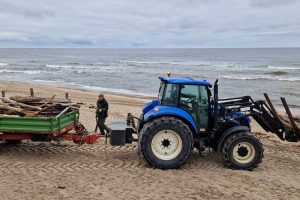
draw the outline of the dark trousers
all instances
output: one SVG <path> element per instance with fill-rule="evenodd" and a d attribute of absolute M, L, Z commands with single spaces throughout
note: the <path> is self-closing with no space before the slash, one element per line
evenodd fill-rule
<path fill-rule="evenodd" d="M 105 125 L 105 122 L 106 118 L 98 118 L 97 125 L 99 127 L 101 135 L 105 135 L 104 129 L 107 133 L 109 132 L 109 128 Z"/>

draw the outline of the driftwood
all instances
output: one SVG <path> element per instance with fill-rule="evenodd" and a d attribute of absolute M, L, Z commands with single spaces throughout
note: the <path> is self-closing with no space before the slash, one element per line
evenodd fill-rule
<path fill-rule="evenodd" d="M 25 113 L 27 112 L 23 110 L 24 109 L 14 107 L 1 103 L 0 104 L 0 109 L 5 110 L 11 111 L 17 113 L 25 115 L 29 113 Z"/>
<path fill-rule="evenodd" d="M 7 115 L 15 115 L 23 117 L 34 117 L 39 116 L 52 117 L 56 117 L 80 108 L 81 104 L 72 102 L 68 99 L 56 98 L 56 95 L 54 95 L 50 98 L 46 98 L 33 96 L 12 96 L 8 99 L 9 98 L 0 97 L 3 100 L 0 103 L 0 114 Z"/>
<path fill-rule="evenodd" d="M 281 121 L 283 124 L 284 125 L 289 128 L 293 128 L 291 124 L 290 119 L 288 118 L 289 117 L 281 114 L 279 114 L 279 117 Z M 300 124 L 294 117 L 295 123 L 300 130 Z"/>
<path fill-rule="evenodd" d="M 17 96 L 14 96 L 10 97 L 10 100 L 12 100 L 22 103 L 28 103 L 39 102 L 44 100 L 47 98 L 37 97 L 29 97 Z"/>
<path fill-rule="evenodd" d="M 274 115 L 278 118 L 285 127 L 289 129 L 293 129 L 297 131 L 299 131 L 300 129 L 300 117 L 294 117 L 292 114 L 286 101 L 285 98 L 281 97 L 281 100 L 285 109 L 286 113 L 287 116 L 283 115 L 278 113 L 272 103 L 267 93 L 264 93 L 265 98 Z"/>
<path fill-rule="evenodd" d="M 42 107 L 47 106 L 47 104 L 48 104 L 53 100 L 56 95 L 54 95 L 48 100 L 46 100 L 48 101 L 41 106 Z"/>
<path fill-rule="evenodd" d="M 54 117 L 57 118 L 61 116 L 66 113 L 67 113 L 67 111 L 71 108 L 69 107 L 66 108 L 57 115 Z"/>
<path fill-rule="evenodd" d="M 3 102 L 7 102 L 13 105 L 19 106 L 35 110 L 40 110 L 38 111 L 42 110 L 42 108 L 37 106 L 34 106 L 18 102 L 17 102 L 13 100 L 8 99 L 1 97 L 0 98 L 1 100 L 2 98 Z"/>

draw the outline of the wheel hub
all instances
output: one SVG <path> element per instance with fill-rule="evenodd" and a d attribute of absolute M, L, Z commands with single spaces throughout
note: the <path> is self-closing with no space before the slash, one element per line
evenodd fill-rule
<path fill-rule="evenodd" d="M 242 146 L 240 147 L 239 147 L 237 152 L 239 155 L 239 156 L 243 157 L 247 156 L 248 152 L 248 149 L 246 147 Z"/>
<path fill-rule="evenodd" d="M 233 149 L 233 158 L 238 162 L 242 164 L 246 164 L 250 162 L 254 159 L 255 155 L 255 149 L 253 145 L 251 143 L 247 142 L 241 142 L 237 144 L 236 144 Z"/>
<path fill-rule="evenodd" d="M 162 145 L 164 148 L 168 148 L 171 144 L 172 143 L 168 140 L 170 139 L 164 139 L 161 143 L 162 143 Z"/>
<path fill-rule="evenodd" d="M 182 142 L 181 138 L 178 134 L 178 133 L 172 130 L 164 130 L 157 133 L 156 133 L 152 140 L 151 144 L 151 148 L 154 155 L 159 158 L 163 160 L 169 160 L 173 159 L 179 155 L 182 149 Z"/>

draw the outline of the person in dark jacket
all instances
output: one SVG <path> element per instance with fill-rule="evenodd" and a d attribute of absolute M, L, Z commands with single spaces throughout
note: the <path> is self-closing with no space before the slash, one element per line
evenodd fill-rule
<path fill-rule="evenodd" d="M 105 135 L 105 130 L 108 134 L 110 131 L 110 130 L 105 124 L 106 119 L 108 116 L 108 107 L 109 109 L 108 103 L 104 97 L 104 95 L 102 94 L 100 94 L 97 102 L 96 119 L 98 128 L 99 127 L 101 135 Z"/>

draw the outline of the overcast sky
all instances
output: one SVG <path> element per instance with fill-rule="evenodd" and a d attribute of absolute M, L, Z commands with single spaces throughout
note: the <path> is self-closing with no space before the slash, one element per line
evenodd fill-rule
<path fill-rule="evenodd" d="M 114 48 L 141 47 L 198 47 L 202 48 L 213 47 L 300 47 L 300 0 L 81 0 L 0 0 L 0 47 L 91 47 Z"/>

